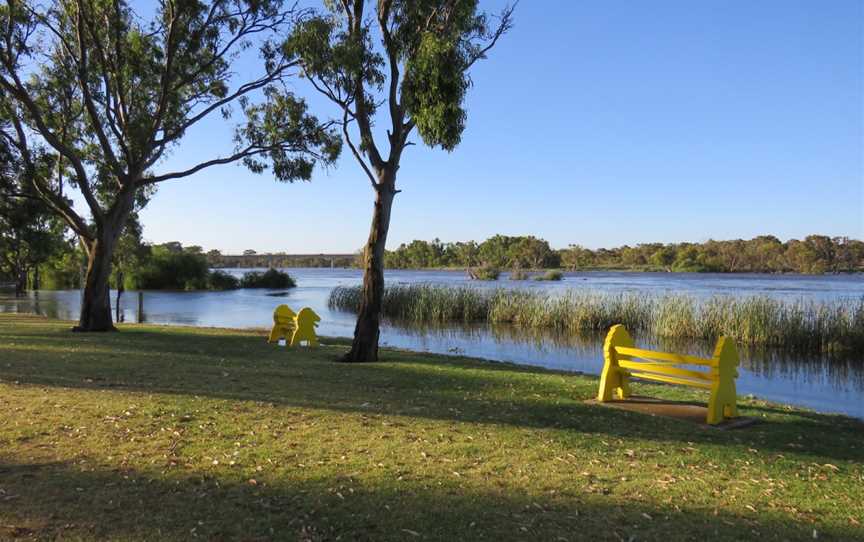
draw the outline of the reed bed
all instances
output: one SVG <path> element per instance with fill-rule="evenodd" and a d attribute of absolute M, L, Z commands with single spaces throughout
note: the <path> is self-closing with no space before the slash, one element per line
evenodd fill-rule
<path fill-rule="evenodd" d="M 723 334 L 742 344 L 825 352 L 852 351 L 864 349 L 864 299 L 853 301 L 780 300 L 764 296 L 741 297 L 716 296 L 702 300 L 683 295 L 648 296 L 634 293 L 603 293 L 572 290 L 563 295 L 552 295 L 536 291 L 413 284 L 389 286 L 385 291 L 383 306 L 384 315 L 389 318 L 426 323 L 467 322 L 507 323 L 532 328 L 543 328 L 582 334 L 604 333 L 613 324 L 623 324 L 632 332 L 657 337 L 714 340 Z M 329 304 L 330 308 L 357 312 L 360 300 L 360 287 L 337 287 L 330 293 Z"/>

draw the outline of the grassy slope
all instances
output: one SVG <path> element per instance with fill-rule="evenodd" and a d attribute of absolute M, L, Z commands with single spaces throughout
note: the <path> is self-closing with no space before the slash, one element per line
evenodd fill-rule
<path fill-rule="evenodd" d="M 32 317 L 0 316 L 0 537 L 133 540 L 238 539 L 340 539 L 733 540 L 807 540 L 864 538 L 864 424 L 748 401 L 742 414 L 764 418 L 764 423 L 742 430 L 724 432 L 583 404 L 596 390 L 595 378 L 425 354 L 384 351 L 382 363 L 354 365 L 332 363 L 346 347 L 334 341 L 315 351 L 289 351 L 266 344 L 260 332 L 125 325 L 121 333 L 98 335 L 71 334 L 66 323 Z M 680 398 L 697 396 L 679 388 L 636 386 L 643 393 Z"/>

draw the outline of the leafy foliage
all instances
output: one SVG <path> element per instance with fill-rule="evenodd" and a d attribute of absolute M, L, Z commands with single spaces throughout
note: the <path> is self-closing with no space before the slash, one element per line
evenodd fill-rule
<path fill-rule="evenodd" d="M 150 248 L 150 253 L 140 266 L 129 278 L 130 289 L 145 290 L 171 289 L 176 290 L 195 290 L 207 288 L 209 271 L 206 260 L 203 255 L 183 251 L 176 252 L 165 246 L 155 246 Z"/>
<path fill-rule="evenodd" d="M 245 274 L 240 282 L 240 288 L 246 288 L 286 289 L 295 287 L 296 283 L 290 275 L 277 269 L 271 268 L 264 272 L 250 272 Z"/>
<path fill-rule="evenodd" d="M 354 342 L 345 361 L 373 361 L 377 359 L 385 249 L 397 179 L 402 153 L 412 143 L 408 139 L 415 126 L 426 145 L 451 150 L 459 143 L 465 124 L 464 98 L 470 83 L 468 71 L 472 64 L 484 56 L 511 26 L 512 8 L 505 8 L 493 30 L 487 23 L 487 15 L 477 12 L 477 0 L 379 0 L 374 6 L 374 17 L 367 12 L 365 0 L 325 2 L 326 10 L 313 10 L 282 45 L 286 56 L 298 58 L 312 86 L 342 110 L 342 137 L 375 190 L 376 200 L 369 237 L 363 252 L 364 284 L 367 289 L 364 306 L 359 310 Z M 377 143 L 373 131 L 379 107 L 384 105 L 389 116 L 386 150 Z M 355 143 L 354 128 L 359 134 L 359 143 Z"/>
<path fill-rule="evenodd" d="M 596 267 L 656 269 L 668 271 L 725 272 L 792 272 L 819 274 L 828 272 L 861 271 L 864 267 L 864 242 L 843 237 L 832 238 L 821 235 L 811 235 L 802 240 L 792 239 L 784 243 L 774 236 L 764 235 L 748 240 L 709 241 L 702 243 L 675 243 L 671 244 L 651 243 L 607 249 L 590 250 L 576 245 L 560 251 L 562 267 L 580 269 Z"/>
<path fill-rule="evenodd" d="M 213 290 L 231 290 L 239 288 L 240 281 L 232 275 L 223 271 L 215 270 L 209 273 L 208 278 L 208 289 Z"/>
<path fill-rule="evenodd" d="M 401 269 L 446 267 L 474 267 L 480 263 L 501 268 L 523 269 L 562 268 L 574 270 L 585 269 L 634 269 L 650 271 L 704 272 L 793 272 L 817 274 L 829 272 L 851 272 L 864 270 L 864 242 L 843 237 L 832 238 L 820 235 L 811 235 L 802 240 L 792 239 L 784 243 L 772 236 L 760 236 L 750 240 L 708 241 L 704 243 L 653 243 L 592 250 L 576 245 L 554 251 L 545 240 L 529 236 L 513 236 L 495 235 L 479 244 L 473 241 L 450 243 L 442 243 L 438 238 L 430 242 L 417 240 L 404 244 L 386 254 L 387 267 Z"/>
<path fill-rule="evenodd" d="M 20 291 L 27 287 L 28 278 L 32 279 L 33 287 L 38 287 L 38 268 L 55 254 L 70 248 L 62 222 L 56 219 L 51 209 L 32 188 L 29 175 L 44 175 L 44 169 L 28 171 L 22 170 L 22 158 L 18 150 L 6 139 L 0 137 L 0 280 L 10 280 L 16 282 L 16 288 Z M 0 119 L 0 126 L 9 126 Z"/>
<path fill-rule="evenodd" d="M 499 267 L 484 265 L 474 269 L 469 269 L 469 274 L 471 278 L 475 280 L 494 281 L 498 280 L 501 273 Z"/>
<path fill-rule="evenodd" d="M 430 242 L 416 240 L 408 244 L 402 244 L 396 250 L 388 252 L 386 256 L 387 266 L 391 268 L 406 268 L 459 267 L 471 268 L 480 265 L 497 268 L 533 269 L 557 267 L 559 263 L 558 254 L 551 249 L 547 241 L 530 236 L 512 236 L 496 235 L 479 244 L 473 241 L 450 243 L 443 243 L 437 239 Z"/>
<path fill-rule="evenodd" d="M 561 281 L 563 278 L 563 273 L 559 270 L 548 270 L 543 274 L 536 277 L 535 280 L 542 281 Z"/>
<path fill-rule="evenodd" d="M 0 6 L 0 128 L 4 140 L 15 146 L 32 189 L 78 236 L 88 255 L 80 330 L 112 328 L 106 301 L 114 248 L 131 214 L 143 207 L 161 181 L 184 178 L 215 166 L 239 162 L 257 174 L 269 168 L 279 181 L 310 180 L 314 164 L 333 164 L 341 150 L 341 140 L 330 124 L 308 114 L 305 103 L 288 90 L 287 82 L 300 62 L 286 55 L 276 41 L 290 27 L 298 12 L 281 0 L 166 0 L 157 3 L 149 20 L 136 11 L 130 1 L 75 0 L 52 2 L 25 0 Z M 212 157 L 183 170 L 158 171 L 168 153 L 177 148 L 189 130 L 203 120 L 219 115 L 236 125 L 232 152 Z M 233 66 L 238 57 L 257 50 L 258 64 L 241 76 Z M 90 213 L 82 215 L 63 194 L 64 185 L 77 191 Z"/>
<path fill-rule="evenodd" d="M 87 264 L 87 256 L 78 244 L 70 244 L 64 250 L 56 252 L 40 267 L 41 281 L 40 288 L 50 290 L 81 289 L 83 274 Z"/>
<path fill-rule="evenodd" d="M 290 267 L 301 268 L 305 267 L 309 268 L 338 267 L 343 268 L 355 266 L 355 256 L 351 255 L 321 256 L 307 256 L 289 255 L 284 253 L 231 255 L 224 255 L 214 250 L 207 253 L 208 262 L 211 267 L 226 268 L 283 268 Z"/>

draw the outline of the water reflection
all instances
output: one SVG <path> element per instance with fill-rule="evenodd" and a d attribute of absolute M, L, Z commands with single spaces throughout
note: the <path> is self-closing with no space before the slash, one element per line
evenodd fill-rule
<path fill-rule="evenodd" d="M 126 323 L 142 319 L 151 323 L 244 328 L 266 328 L 271 325 L 273 307 L 284 302 L 296 309 L 307 305 L 323 317 L 319 331 L 324 336 L 351 337 L 354 327 L 354 315 L 328 309 L 326 301 L 332 287 L 359 284 L 361 276 L 357 270 L 291 269 L 290 273 L 298 280 L 298 287 L 290 290 L 241 290 L 225 292 L 143 292 L 143 307 L 139 307 L 137 292 L 127 290 L 121 298 L 120 308 Z M 383 345 L 444 354 L 459 354 L 597 375 L 602 366 L 602 336 L 587 337 L 553 332 L 521 329 L 506 325 L 410 326 L 386 321 L 381 336 Z M 779 402 L 795 404 L 831 412 L 841 412 L 864 418 L 864 361 L 860 352 L 841 358 L 767 349 L 739 349 L 742 359 L 737 391 Z M 729 293 L 744 295 L 765 294 L 780 297 L 807 297 L 817 299 L 860 298 L 864 293 L 864 282 L 858 277 L 730 276 L 624 273 L 568 274 L 564 282 L 552 285 L 520 281 L 500 281 L 496 287 L 543 288 L 553 292 L 564 292 L 571 287 L 616 291 L 636 289 L 648 293 L 681 292 L 696 296 Z M 43 291 L 15 299 L 13 292 L 0 292 L 0 312 L 28 312 L 65 320 L 76 320 L 80 304 L 80 291 Z M 387 272 L 389 282 L 428 282 L 448 284 L 470 284 L 490 288 L 489 284 L 468 283 L 462 272 L 401 272 Z M 698 341 L 650 340 L 637 337 L 637 343 L 648 348 L 686 352 L 705 357 L 711 356 L 714 345 Z"/>

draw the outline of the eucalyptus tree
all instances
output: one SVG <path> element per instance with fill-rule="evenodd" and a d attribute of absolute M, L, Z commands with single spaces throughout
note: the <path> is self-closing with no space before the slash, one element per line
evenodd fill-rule
<path fill-rule="evenodd" d="M 371 229 L 363 254 L 363 292 L 351 349 L 344 361 L 376 361 L 378 354 L 378 342 L 384 283 L 383 274 L 386 242 L 394 197 L 398 192 L 396 182 L 403 151 L 410 145 L 409 136 L 416 129 L 425 145 L 451 151 L 459 144 L 466 123 L 465 98 L 470 82 L 469 69 L 488 52 L 511 27 L 513 8 L 507 8 L 497 18 L 478 11 L 478 0 L 379 0 L 372 8 L 363 0 L 327 0 L 327 10 L 314 12 L 297 25 L 285 45 L 286 55 L 297 55 L 303 62 L 303 72 L 313 87 L 340 108 L 343 139 L 371 184 L 375 197 Z M 381 133 L 376 137 L 374 123 L 380 117 L 387 117 L 386 148 Z"/>
<path fill-rule="evenodd" d="M 145 13 L 138 13 L 125 0 L 7 0 L 0 10 L 0 112 L 11 127 L 4 135 L 20 152 L 25 168 L 35 170 L 45 155 L 52 159 L 50 177 L 32 176 L 34 192 L 68 223 L 89 255 L 78 330 L 87 331 L 113 330 L 108 287 L 112 255 L 129 214 L 144 204 L 158 182 L 184 178 L 218 165 L 239 163 L 258 174 L 271 167 L 273 176 L 282 181 L 309 180 L 316 163 L 332 163 L 340 153 L 341 139 L 334 127 L 308 114 L 305 102 L 292 94 L 287 85 L 299 61 L 286 55 L 276 39 L 288 32 L 297 12 L 279 0 L 159 0 Z M 164 171 L 165 159 L 191 129 L 210 118 L 236 121 L 231 150 L 220 156 L 217 151 L 189 167 Z M 77 191 L 89 214 L 80 213 L 62 193 L 64 185 Z"/>

